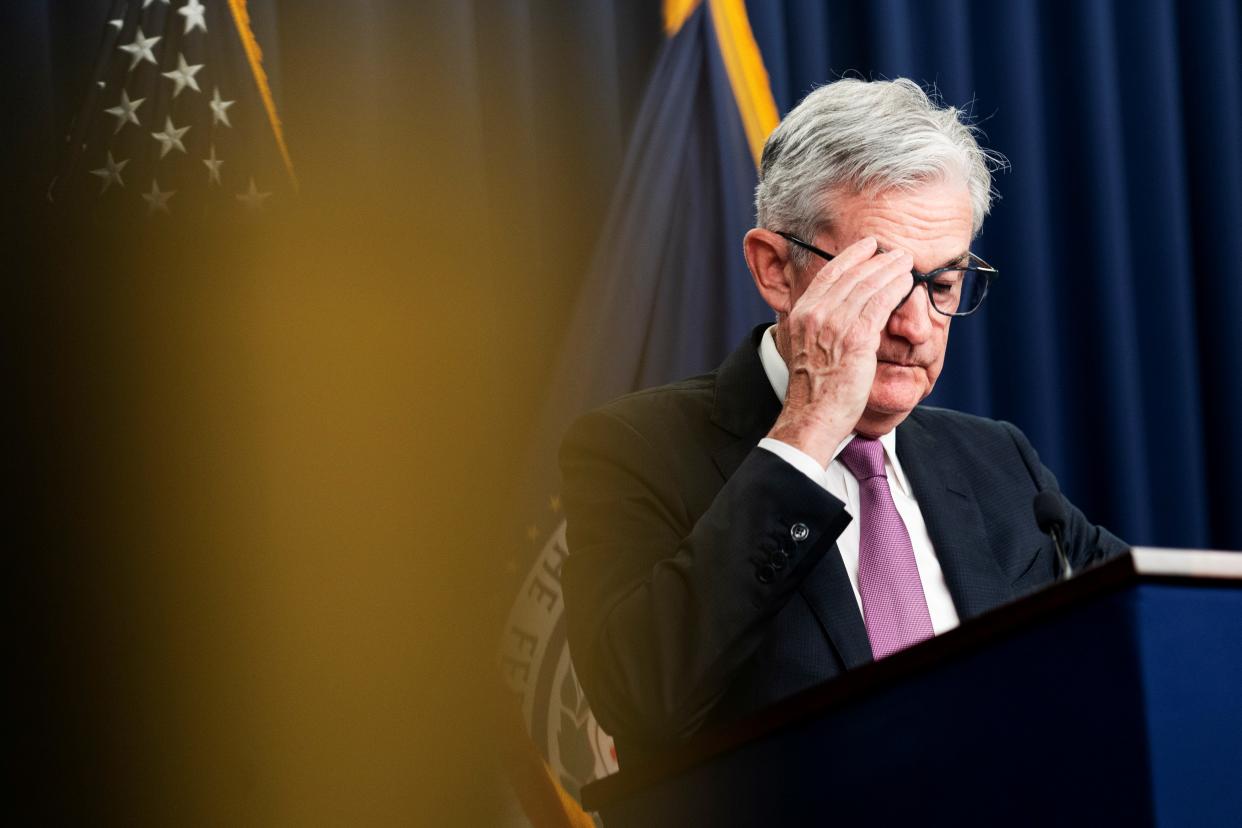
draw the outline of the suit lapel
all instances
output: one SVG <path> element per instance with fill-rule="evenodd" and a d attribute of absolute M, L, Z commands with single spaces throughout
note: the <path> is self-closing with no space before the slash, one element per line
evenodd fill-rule
<path fill-rule="evenodd" d="M 979 615 L 1013 598 L 1010 586 L 991 551 L 976 496 L 971 487 L 969 470 L 962 468 L 957 453 L 947 449 L 923 423 L 917 410 L 897 430 L 897 452 L 904 470 L 912 486 L 959 617 L 963 620 Z"/>
<path fill-rule="evenodd" d="M 768 325 L 758 326 L 718 370 L 712 420 L 731 435 L 713 454 L 713 459 L 724 480 L 728 479 L 771 428 L 781 411 L 781 401 L 776 398 L 758 355 L 759 342 Z M 805 578 L 799 588 L 826 636 L 847 668 L 854 668 L 873 659 L 864 623 L 839 551 L 835 544 Z"/>
<path fill-rule="evenodd" d="M 851 669 L 874 660 L 865 624 L 836 543 L 807 575 L 799 587 L 799 591 L 808 604 L 847 669 Z"/>
<path fill-rule="evenodd" d="M 713 459 L 724 479 L 728 479 L 774 424 L 782 408 L 782 401 L 778 400 L 764 371 L 758 353 L 759 342 L 768 325 L 757 326 L 717 370 L 715 393 L 711 420 L 731 436 L 713 452 Z"/>

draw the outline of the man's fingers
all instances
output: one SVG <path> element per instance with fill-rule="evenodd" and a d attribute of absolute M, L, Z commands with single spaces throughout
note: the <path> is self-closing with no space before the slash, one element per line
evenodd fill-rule
<path fill-rule="evenodd" d="M 911 291 L 914 286 L 910 272 L 908 268 L 883 284 L 867 298 L 858 312 L 859 316 L 870 327 L 877 329 L 882 328 L 901 302 Z"/>
<path fill-rule="evenodd" d="M 875 257 L 865 265 L 866 269 L 865 275 L 851 287 L 849 293 L 837 300 L 837 309 L 848 319 L 857 317 L 877 293 L 895 290 L 909 290 L 912 283 L 911 270 L 913 263 L 908 253 L 894 250 Z M 898 296 L 891 307 L 895 307 L 902 297 Z"/>
<path fill-rule="evenodd" d="M 853 307 L 855 312 L 872 292 L 880 287 L 888 279 L 883 274 L 895 266 L 900 267 L 900 260 L 904 254 L 897 252 L 887 252 L 882 254 L 874 255 L 840 274 L 833 281 L 823 280 L 819 292 L 808 297 L 809 289 L 798 302 L 802 309 L 809 317 L 817 317 L 821 326 L 830 318 L 841 318 L 843 308 Z M 851 301 L 851 296 L 861 290 L 866 294 Z"/>
<path fill-rule="evenodd" d="M 849 275 L 854 268 L 874 258 L 878 243 L 873 237 L 865 237 L 843 249 L 832 261 L 826 263 L 816 274 L 798 301 L 812 303 L 816 301 L 837 283 Z"/>

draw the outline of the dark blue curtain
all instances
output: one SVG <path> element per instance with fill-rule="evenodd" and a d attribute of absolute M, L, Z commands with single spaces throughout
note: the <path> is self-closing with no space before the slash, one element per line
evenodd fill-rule
<path fill-rule="evenodd" d="M 1241 486 L 1234 471 L 1242 465 L 1242 439 L 1231 426 L 1242 392 L 1231 358 L 1242 350 L 1242 282 L 1228 277 L 1242 253 L 1242 14 L 1235 2 L 974 3 L 948 0 L 861 3 L 812 0 L 753 0 L 747 5 L 780 110 L 786 110 L 813 86 L 842 75 L 907 76 L 936 87 L 946 102 L 968 108 L 1013 168 L 996 179 L 1001 194 L 977 247 L 1004 272 L 982 315 L 955 325 L 948 367 L 931 402 L 1013 420 L 1025 429 L 1076 503 L 1135 543 L 1242 548 Z M 291 145 L 308 185 L 344 176 L 383 183 L 394 176 L 387 147 L 436 126 L 435 106 L 454 101 L 444 140 L 472 147 L 479 158 L 475 186 L 490 207 L 475 227 L 541 280 L 514 284 L 514 292 L 541 293 L 544 303 L 518 302 L 533 334 L 520 369 L 536 383 L 546 381 L 605 221 L 659 39 L 658 3 L 512 1 L 498 3 L 296 2 L 251 3 L 278 87 Z M 8 199 L 19 224 L 55 169 L 56 146 L 82 96 L 109 3 L 30 2 L 8 6 L 16 82 L 6 85 L 10 111 L 23 113 L 6 130 Z M 708 367 L 739 324 L 732 320 L 706 338 L 690 370 Z M 633 370 L 644 382 L 658 379 L 668 360 L 648 358 Z M 436 93 L 417 100 L 431 76 Z"/>
<path fill-rule="evenodd" d="M 955 325 L 948 367 L 931 402 L 1013 420 L 1026 430 L 1075 502 L 1135 543 L 1242 548 L 1241 438 L 1231 424 L 1242 394 L 1232 358 L 1242 350 L 1242 281 L 1229 277 L 1242 253 L 1242 16 L 1235 2 L 1012 3 L 753 0 L 747 5 L 780 110 L 786 110 L 815 85 L 846 74 L 912 78 L 936 87 L 946 102 L 968 108 L 1013 168 L 996 179 L 1001 194 L 977 247 L 1004 272 L 982 315 Z M 566 328 L 615 190 L 623 187 L 621 162 L 658 44 L 658 4 L 536 2 L 408 4 L 382 0 L 345 4 L 313 1 L 251 3 L 278 89 L 295 157 L 310 187 L 339 175 L 384 182 L 394 174 L 385 148 L 433 125 L 436 100 L 410 102 L 432 73 L 437 93 L 457 101 L 445 139 L 472 147 L 479 161 L 474 185 L 490 207 L 476 227 L 542 280 L 513 290 L 542 293 L 544 304 L 518 303 L 539 346 L 523 349 L 527 374 L 546 378 Z M 56 146 L 82 96 L 109 4 L 29 1 L 8 6 L 16 82 L 6 85 L 10 111 L 23 113 L 6 130 L 9 215 L 23 216 L 55 170 Z M 626 370 L 645 383 L 709 366 L 742 325 L 737 319 L 709 325 L 704 340 L 683 359 L 642 357 Z M 651 331 L 667 304 L 656 303 L 644 330 Z"/>
<path fill-rule="evenodd" d="M 1233 361 L 1242 349 L 1242 280 L 1232 275 L 1242 254 L 1242 14 L 1236 1 L 1036 2 L 753 0 L 747 5 L 780 110 L 786 111 L 814 86 L 849 73 L 874 78 L 905 76 L 936 87 L 946 102 L 969 110 L 986 133 L 985 144 L 1006 154 L 1013 168 L 995 179 L 1001 195 L 976 247 L 1004 273 L 980 316 L 954 323 L 946 369 L 930 402 L 1013 421 L 1023 428 L 1075 503 L 1133 543 L 1242 549 L 1242 440 L 1232 420 L 1242 408 L 1242 382 Z"/>

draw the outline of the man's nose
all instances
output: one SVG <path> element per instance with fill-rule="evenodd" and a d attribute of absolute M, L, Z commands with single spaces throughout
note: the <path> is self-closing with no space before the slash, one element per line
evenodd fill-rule
<path fill-rule="evenodd" d="M 890 316 L 886 329 L 891 335 L 903 338 L 915 346 L 924 342 L 931 336 L 934 323 L 930 315 L 936 313 L 931 307 L 927 290 L 921 285 L 916 284 L 904 302 Z"/>

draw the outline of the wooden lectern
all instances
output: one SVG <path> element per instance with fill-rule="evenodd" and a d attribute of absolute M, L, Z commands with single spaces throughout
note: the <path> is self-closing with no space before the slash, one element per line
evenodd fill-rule
<path fill-rule="evenodd" d="M 583 806 L 600 814 L 607 828 L 675 826 L 938 825 L 1242 826 L 1242 553 L 1137 549 L 965 624 L 957 629 L 795 696 L 747 720 L 708 732 L 644 765 L 636 765 L 583 788 Z"/>

